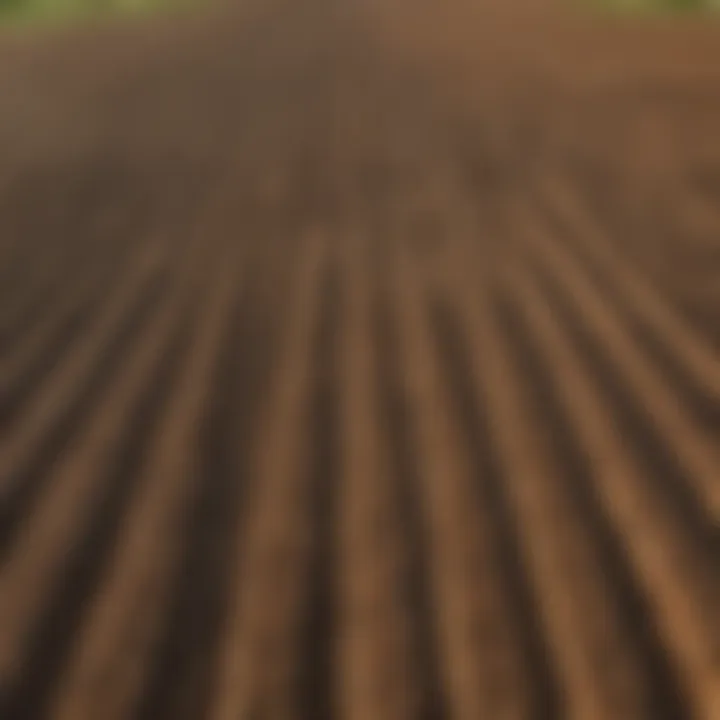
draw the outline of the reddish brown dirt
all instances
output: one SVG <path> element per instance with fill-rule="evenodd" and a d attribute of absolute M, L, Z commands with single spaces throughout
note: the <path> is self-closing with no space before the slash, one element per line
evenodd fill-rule
<path fill-rule="evenodd" d="M 489 4 L 315 0 L 222 12 L 214 17 L 0 39 L 0 718 L 10 720 L 402 720 L 421 719 L 720 720 L 720 28 L 705 25 L 599 21 L 544 11 L 529 0 L 498 10 Z"/>

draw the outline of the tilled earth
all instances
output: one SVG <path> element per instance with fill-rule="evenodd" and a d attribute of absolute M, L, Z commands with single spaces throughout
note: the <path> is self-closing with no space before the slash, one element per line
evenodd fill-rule
<path fill-rule="evenodd" d="M 598 21 L 541 11 L 529 0 L 507 6 L 329 0 L 278 1 L 209 16 L 0 40 L 0 717 L 4 720 L 434 720 L 438 719 L 719 720 L 720 712 L 720 26 Z"/>

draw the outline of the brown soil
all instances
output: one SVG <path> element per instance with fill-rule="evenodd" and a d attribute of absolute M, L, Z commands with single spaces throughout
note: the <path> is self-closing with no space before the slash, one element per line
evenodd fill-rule
<path fill-rule="evenodd" d="M 0 40 L 0 717 L 4 720 L 400 720 L 423 719 L 720 720 L 720 26 L 588 20 L 525 0 L 504 4 L 314 0 L 302 4 L 280 1 L 206 16 Z"/>

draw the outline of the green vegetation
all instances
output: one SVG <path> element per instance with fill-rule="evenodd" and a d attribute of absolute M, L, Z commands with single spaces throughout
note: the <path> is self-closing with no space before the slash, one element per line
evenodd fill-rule
<path fill-rule="evenodd" d="M 599 4 L 613 9 L 633 11 L 680 11 L 720 9 L 720 0 L 600 0 Z"/>
<path fill-rule="evenodd" d="M 5 22 L 35 23 L 58 22 L 79 18 L 100 17 L 112 14 L 124 14 L 145 12 L 162 7 L 175 7 L 189 4 L 189 0 L 0 0 L 0 23 Z"/>

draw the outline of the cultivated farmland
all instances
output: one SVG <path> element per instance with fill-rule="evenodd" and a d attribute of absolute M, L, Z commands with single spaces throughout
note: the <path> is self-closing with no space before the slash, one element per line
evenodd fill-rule
<path fill-rule="evenodd" d="M 500 719 L 643 720 L 720 719 L 720 30 L 707 25 L 595 21 L 540 9 L 528 0 L 505 9 L 321 0 L 279 2 L 256 8 L 224 9 L 213 16 L 0 39 L 0 718 L 11 720 L 323 720 Z"/>

